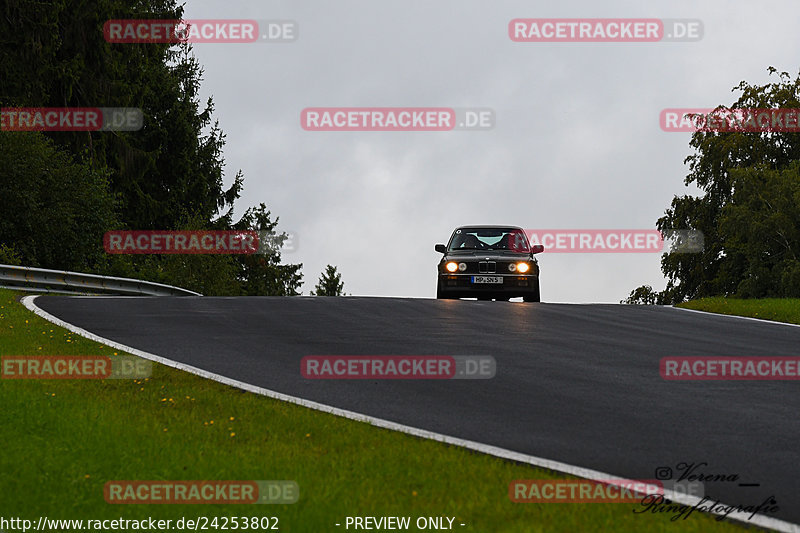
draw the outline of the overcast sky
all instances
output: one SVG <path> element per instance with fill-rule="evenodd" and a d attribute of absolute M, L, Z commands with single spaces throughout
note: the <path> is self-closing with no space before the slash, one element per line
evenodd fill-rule
<path fill-rule="evenodd" d="M 292 43 L 194 44 L 194 52 L 205 70 L 202 95 L 214 97 L 217 118 L 226 135 L 226 184 L 241 168 L 246 182 L 237 213 L 263 201 L 280 220 L 279 229 L 298 234 L 298 250 L 283 257 L 284 262 L 303 263 L 304 295 L 313 289 L 326 263 L 338 266 L 347 292 L 356 295 L 435 297 L 437 253 L 433 244 L 446 242 L 456 225 L 503 224 L 542 229 L 653 229 L 674 195 L 695 192 L 683 185 L 691 133 L 662 132 L 658 115 L 663 108 L 706 107 L 732 103 L 740 94 L 730 90 L 741 81 L 766 84 L 768 65 L 797 74 L 800 38 L 796 28 L 800 7 L 795 0 L 750 2 L 708 1 L 612 2 L 576 1 L 560 4 L 527 1 L 407 0 L 400 2 L 349 1 L 325 2 L 187 0 L 186 19 L 235 18 L 297 21 L 300 36 Z M 543 254 L 539 255 L 543 302 L 617 302 L 644 283 L 663 290 L 659 254 Z M 696 42 L 605 43 L 518 43 L 508 37 L 508 23 L 515 18 L 658 18 L 701 19 L 704 39 Z M 491 108 L 497 117 L 490 131 L 400 132 L 306 132 L 300 125 L 300 112 L 307 107 L 371 107 Z"/>

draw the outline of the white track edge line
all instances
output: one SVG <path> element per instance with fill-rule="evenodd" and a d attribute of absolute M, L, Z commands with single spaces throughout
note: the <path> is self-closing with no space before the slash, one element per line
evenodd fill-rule
<path fill-rule="evenodd" d="M 758 318 L 741 316 L 737 315 L 732 315 L 692 309 L 677 307 L 673 305 L 672 308 L 685 311 L 704 314 L 719 317 L 723 317 L 746 320 L 761 322 L 776 325 L 796 327 L 800 327 L 800 324 L 796 324 L 771 320 Z"/>
<path fill-rule="evenodd" d="M 527 464 L 568 474 L 576 477 L 603 482 L 621 487 L 624 485 L 614 483 L 614 479 L 621 480 L 622 478 L 598 471 L 509 450 L 413 427 L 284 394 L 233 379 L 178 362 L 106 339 L 62 320 L 38 307 L 34 302 L 40 295 L 24 296 L 20 301 L 26 308 L 48 321 L 81 336 L 158 363 L 249 392 L 265 396 L 356 421 L 422 438 L 460 447 L 504 459 Z M 800 525 L 759 514 L 748 520 L 749 513 L 742 511 L 729 513 L 728 518 L 747 524 L 751 524 L 785 533 L 800 533 Z M 662 494 L 674 502 L 693 507 L 701 502 L 701 498 L 665 489 Z M 723 512 L 715 512 L 706 514 L 722 515 Z"/>

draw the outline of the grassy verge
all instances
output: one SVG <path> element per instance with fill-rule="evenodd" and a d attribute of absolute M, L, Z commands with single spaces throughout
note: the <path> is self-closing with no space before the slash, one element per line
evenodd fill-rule
<path fill-rule="evenodd" d="M 722 314 L 756 318 L 787 323 L 800 324 L 800 299 L 778 299 L 774 298 L 764 299 L 744 299 L 717 297 L 709 297 L 682 303 L 676 306 L 679 307 Z"/>
<path fill-rule="evenodd" d="M 344 531 L 345 516 L 455 517 L 454 530 L 480 532 L 597 531 L 741 531 L 743 527 L 694 512 L 687 520 L 670 521 L 671 513 L 636 514 L 637 504 L 522 504 L 509 501 L 508 484 L 515 479 L 554 479 L 566 476 L 386 430 L 255 395 L 161 365 L 154 365 L 152 378 L 140 380 L 0 380 L 0 499 L 3 517 L 66 519 L 116 519 L 278 516 L 280 531 L 303 532 Z M 104 483 L 110 480 L 295 480 L 300 486 L 300 501 L 291 505 L 110 505 L 103 498 Z M 113 349 L 74 335 L 30 313 L 15 300 L 15 292 L 0 290 L 0 355 L 114 355 Z"/>

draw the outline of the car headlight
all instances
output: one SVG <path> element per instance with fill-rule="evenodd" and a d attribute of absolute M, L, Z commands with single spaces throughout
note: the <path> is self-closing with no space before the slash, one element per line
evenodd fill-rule
<path fill-rule="evenodd" d="M 529 271 L 530 267 L 531 266 L 526 263 L 520 263 L 516 264 L 516 270 L 521 273 L 525 273 Z"/>
<path fill-rule="evenodd" d="M 516 271 L 517 267 L 517 265 L 513 263 L 510 263 L 508 266 L 508 270 L 512 272 Z"/>
<path fill-rule="evenodd" d="M 450 272 L 454 272 L 458 270 L 459 266 L 457 263 L 453 262 L 448 262 L 445 266 L 446 270 Z"/>
<path fill-rule="evenodd" d="M 466 270 L 467 268 L 467 267 L 466 263 L 462 263 L 464 262 L 458 264 L 458 270 L 462 272 Z"/>

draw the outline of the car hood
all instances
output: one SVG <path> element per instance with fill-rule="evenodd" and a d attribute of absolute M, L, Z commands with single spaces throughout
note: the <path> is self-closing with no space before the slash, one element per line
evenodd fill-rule
<path fill-rule="evenodd" d="M 522 261 L 531 259 L 531 255 L 527 253 L 520 253 L 503 250 L 478 250 L 476 251 L 456 251 L 448 252 L 445 257 L 449 260 L 459 260 L 463 259 L 480 260 L 509 261 Z"/>

